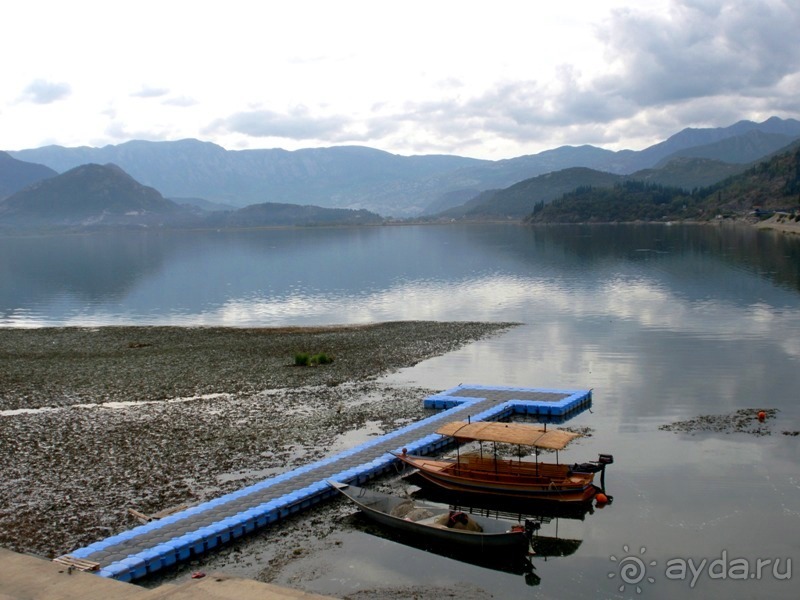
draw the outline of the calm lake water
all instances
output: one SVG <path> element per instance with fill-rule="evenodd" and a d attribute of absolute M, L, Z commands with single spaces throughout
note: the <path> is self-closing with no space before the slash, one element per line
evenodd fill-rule
<path fill-rule="evenodd" d="M 544 527 L 547 535 L 583 540 L 570 557 L 535 557 L 537 586 L 523 577 L 449 560 L 355 530 L 341 537 L 341 550 L 303 579 L 308 590 L 341 595 L 384 584 L 400 587 L 431 585 L 487 589 L 497 597 L 582 598 L 701 598 L 797 597 L 800 560 L 800 437 L 781 434 L 800 430 L 800 238 L 736 227 L 664 226 L 525 227 L 486 225 L 184 233 L 153 233 L 0 239 L 0 327 L 125 324 L 265 326 L 355 323 L 408 319 L 516 321 L 524 325 L 387 377 L 387 381 L 444 389 L 463 383 L 593 389 L 593 408 L 569 423 L 594 429 L 564 460 L 585 461 L 604 451 L 616 456 L 606 478 L 615 503 L 582 519 L 555 519 Z M 777 418 L 764 426 L 772 435 L 706 433 L 687 435 L 658 430 L 660 425 L 678 420 L 754 407 L 778 408 Z M 638 574 L 623 569 L 636 557 L 644 568 Z"/>

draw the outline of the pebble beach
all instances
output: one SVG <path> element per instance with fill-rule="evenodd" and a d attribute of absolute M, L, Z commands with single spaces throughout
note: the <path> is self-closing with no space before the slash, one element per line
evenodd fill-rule
<path fill-rule="evenodd" d="M 390 386 L 379 381 L 379 377 L 513 327 L 512 323 L 434 322 L 397 322 L 360 326 L 268 329 L 147 327 L 0 329 L 0 543 L 0 547 L 51 558 L 139 524 L 127 509 L 149 515 L 176 507 L 197 504 L 357 444 L 363 435 L 378 435 L 427 416 L 420 400 L 437 390 Z M 327 354 L 334 362 L 316 366 L 294 366 L 294 355 L 299 352 Z"/>

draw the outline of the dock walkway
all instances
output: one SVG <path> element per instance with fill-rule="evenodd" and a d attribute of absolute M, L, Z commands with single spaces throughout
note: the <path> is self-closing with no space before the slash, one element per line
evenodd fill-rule
<path fill-rule="evenodd" d="M 325 483 L 330 479 L 357 485 L 392 470 L 396 459 L 389 452 L 399 452 L 404 448 L 415 454 L 430 454 L 449 446 L 453 440 L 434 433 L 442 423 L 453 420 L 497 420 L 517 414 L 538 415 L 560 420 L 591 406 L 591 391 L 559 390 L 462 385 L 425 399 L 424 406 L 444 410 L 432 416 L 335 455 L 271 478 L 237 491 L 113 536 L 72 552 L 67 557 L 99 563 L 99 576 L 124 581 L 132 581 L 214 549 L 232 540 L 300 512 L 337 494 Z"/>

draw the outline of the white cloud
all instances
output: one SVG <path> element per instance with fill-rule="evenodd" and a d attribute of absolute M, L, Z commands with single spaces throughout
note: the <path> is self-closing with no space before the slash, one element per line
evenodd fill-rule
<path fill-rule="evenodd" d="M 141 89 L 131 94 L 131 96 L 135 97 L 146 98 L 156 98 L 165 96 L 169 93 L 169 89 L 162 87 L 157 87 L 143 86 Z"/>
<path fill-rule="evenodd" d="M 185 96 L 181 96 L 175 97 L 168 98 L 163 101 L 163 104 L 169 106 L 184 107 L 188 107 L 197 105 L 198 101 L 192 98 Z"/>
<path fill-rule="evenodd" d="M 29 84 L 22 93 L 21 100 L 31 102 L 37 104 L 49 104 L 64 99 L 72 93 L 71 87 L 68 83 L 47 81 L 42 79 L 36 79 Z"/>
<path fill-rule="evenodd" d="M 292 140 L 311 140 L 328 139 L 337 140 L 348 137 L 344 132 L 349 124 L 349 119 L 335 115 L 329 116 L 317 116 L 312 114 L 307 107 L 299 106 L 285 113 L 280 113 L 269 110 L 254 110 L 238 112 L 225 118 L 214 121 L 206 131 L 210 133 L 217 131 L 232 132 L 254 137 L 282 138 Z"/>
<path fill-rule="evenodd" d="M 724 126 L 743 118 L 800 117 L 800 45 L 794 42 L 800 23 L 800 4 L 792 0 L 609 0 L 605 2 L 570 0 L 545 5 L 498 0 L 494 3 L 410 0 L 391 9 L 356 0 L 333 3 L 310 0 L 281 5 L 232 0 L 223 8 L 214 2 L 119 2 L 112 8 L 92 0 L 76 0 L 68 5 L 44 0 L 14 4 L 8 11 L 16 26 L 0 39 L 0 53 L 17 58 L 4 68 L 4 90 L 0 92 L 0 121 L 7 150 L 40 145 L 44 139 L 71 146 L 92 141 L 118 142 L 124 132 L 154 131 L 179 138 L 198 137 L 232 148 L 283 146 L 287 149 L 357 142 L 401 154 L 434 150 L 495 159 L 527 154 L 564 144 L 600 143 L 612 149 L 645 147 L 687 126 Z M 88 12 L 104 16 L 91 22 L 83 18 Z M 48 43 L 30 45 L 32 34 Z M 143 31 L 153 43 L 141 45 Z M 43 74 L 32 84 L 30 73 Z M 131 82 L 143 82 L 132 93 Z"/>
<path fill-rule="evenodd" d="M 598 79 L 598 84 L 612 93 L 622 95 L 642 106 L 662 105 L 698 98 L 721 96 L 751 96 L 780 83 L 784 77 L 797 73 L 800 65 L 800 44 L 792 43 L 800 29 L 800 4 L 779 1 L 701 2 L 690 0 L 674 3 L 666 15 L 648 15 L 627 11 L 615 12 L 609 27 L 600 34 L 605 42 L 609 59 L 622 65 L 620 73 Z"/>

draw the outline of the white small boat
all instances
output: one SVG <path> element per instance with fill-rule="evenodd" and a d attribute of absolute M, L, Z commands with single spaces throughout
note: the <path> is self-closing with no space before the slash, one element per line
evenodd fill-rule
<path fill-rule="evenodd" d="M 538 529 L 539 523 L 529 520 L 522 522 L 513 522 L 446 508 L 386 494 L 364 488 L 329 480 L 328 484 L 350 499 L 371 520 L 397 531 L 451 546 L 455 549 L 483 552 L 511 551 L 528 552 L 533 532 Z"/>

